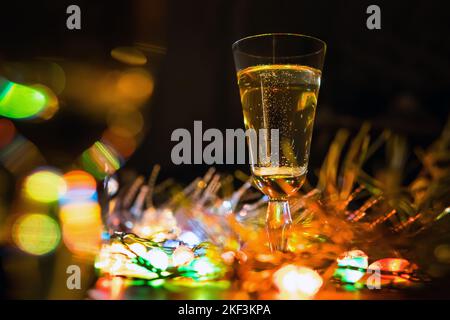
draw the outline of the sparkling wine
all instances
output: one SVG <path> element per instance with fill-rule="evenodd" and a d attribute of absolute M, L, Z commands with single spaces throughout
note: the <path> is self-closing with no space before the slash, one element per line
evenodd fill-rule
<path fill-rule="evenodd" d="M 303 184 L 305 180 L 306 174 L 305 168 L 295 167 L 253 167 L 253 176 L 256 184 L 261 191 L 272 199 L 283 199 L 297 192 Z"/>
<path fill-rule="evenodd" d="M 251 128 L 257 131 L 261 129 L 269 129 L 265 137 L 266 141 L 258 140 L 258 146 L 265 145 L 266 152 L 270 153 L 271 144 L 270 129 L 278 129 L 279 139 L 278 163 L 271 162 L 270 157 L 259 157 L 252 167 L 252 172 L 259 189 L 273 199 L 283 199 L 295 193 L 302 185 L 305 179 L 318 92 L 320 84 L 321 72 L 315 68 L 297 65 L 259 65 L 244 69 L 238 72 L 238 81 L 243 108 L 244 122 L 247 129 Z"/>

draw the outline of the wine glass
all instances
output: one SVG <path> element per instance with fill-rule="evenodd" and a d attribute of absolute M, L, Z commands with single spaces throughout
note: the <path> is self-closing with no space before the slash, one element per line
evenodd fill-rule
<path fill-rule="evenodd" d="M 270 198 L 266 218 L 266 229 L 271 250 L 287 251 L 288 247 L 288 240 L 292 222 L 288 200 L 292 196 L 300 189 L 306 177 L 312 131 L 326 48 L 326 43 L 316 38 L 298 34 L 278 33 L 250 36 L 239 40 L 232 45 L 243 111 L 245 127 L 257 133 L 257 143 L 251 139 L 252 135 L 247 134 L 252 174 L 258 188 Z"/>

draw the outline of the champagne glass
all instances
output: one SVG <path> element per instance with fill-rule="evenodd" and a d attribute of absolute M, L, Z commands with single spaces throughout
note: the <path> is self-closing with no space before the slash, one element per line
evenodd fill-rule
<path fill-rule="evenodd" d="M 326 43 L 316 38 L 299 34 L 278 33 L 251 36 L 239 40 L 232 45 L 245 124 L 246 129 L 257 133 L 257 143 L 251 140 L 252 135 L 247 135 L 250 157 L 252 175 L 258 188 L 270 198 L 266 218 L 266 228 L 270 250 L 288 251 L 288 240 L 292 222 L 288 200 L 292 196 L 300 189 L 306 177 L 312 132 L 323 64 L 326 50 Z"/>

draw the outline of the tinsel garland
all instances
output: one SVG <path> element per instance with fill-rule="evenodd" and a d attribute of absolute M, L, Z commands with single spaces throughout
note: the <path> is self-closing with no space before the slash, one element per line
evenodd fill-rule
<path fill-rule="evenodd" d="M 105 213 L 105 241 L 95 265 L 101 275 L 118 276 L 144 280 L 153 287 L 194 286 L 214 285 L 228 292 L 227 298 L 254 299 L 270 298 L 309 299 L 332 287 L 336 292 L 388 288 L 398 288 L 422 286 L 434 279 L 448 275 L 450 269 L 449 208 L 450 174 L 450 124 L 446 126 L 441 136 L 426 150 L 415 150 L 423 169 L 409 185 L 402 185 L 402 174 L 407 158 L 406 139 L 386 131 L 370 143 L 369 125 L 365 124 L 351 141 L 348 130 L 338 131 L 319 172 L 316 188 L 306 182 L 303 191 L 289 201 L 294 223 L 288 244 L 288 252 L 270 252 L 263 226 L 267 199 L 254 189 L 250 178 L 241 173 L 234 175 L 245 182 L 238 190 L 233 191 L 233 177 L 217 173 L 212 167 L 204 176 L 196 179 L 184 189 L 177 189 L 173 181 L 167 181 L 155 186 L 159 166 L 155 167 L 147 185 L 143 177 L 139 177 L 128 186 L 121 188 L 115 196 L 110 184 L 112 178 L 106 180 L 103 206 Z M 384 145 L 386 149 L 387 164 L 382 173 L 375 177 L 364 172 L 364 163 Z M 159 194 L 170 194 L 162 204 L 155 206 L 152 199 Z"/>

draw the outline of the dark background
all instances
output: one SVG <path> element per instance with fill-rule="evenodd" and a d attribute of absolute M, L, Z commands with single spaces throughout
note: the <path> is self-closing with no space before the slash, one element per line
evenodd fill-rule
<path fill-rule="evenodd" d="M 147 174 L 154 163 L 162 164 L 162 175 L 187 180 L 205 172 L 207 165 L 176 166 L 171 163 L 170 152 L 175 143 L 170 141 L 171 132 L 178 127 L 193 130 L 193 120 L 202 120 L 204 130 L 212 127 L 222 129 L 243 127 L 243 122 L 231 50 L 232 43 L 242 37 L 254 34 L 272 32 L 288 32 L 312 35 L 324 40 L 328 47 L 312 145 L 311 166 L 319 166 L 337 128 L 344 127 L 356 131 L 365 119 L 372 122 L 374 134 L 386 128 L 408 136 L 411 146 L 426 146 L 438 136 L 446 120 L 450 101 L 450 38 L 449 12 L 444 1 L 266 1 L 252 0 L 230 1 L 140 1 L 10 1 L 2 3 L 0 11 L 0 62 L 47 56 L 108 66 L 118 63 L 111 59 L 110 52 L 113 47 L 143 41 L 165 48 L 165 53 L 148 61 L 156 80 L 155 93 L 144 110 L 149 129 L 141 145 L 125 166 Z M 53 148 L 65 149 L 74 158 L 94 141 L 104 128 L 63 110 L 54 119 L 42 124 L 17 123 L 19 130 L 39 146 L 43 153 Z M 82 9 L 82 30 L 70 31 L 65 28 L 66 6 L 77 3 Z M 366 26 L 366 7 L 371 4 L 378 4 L 381 8 L 382 30 L 368 30 Z M 219 167 L 221 171 L 235 167 Z M 248 171 L 247 166 L 238 167 Z"/>
<path fill-rule="evenodd" d="M 271 32 L 288 32 L 306 34 L 323 39 L 328 45 L 313 138 L 310 163 L 311 171 L 319 167 L 334 135 L 340 127 L 356 132 L 364 121 L 371 121 L 374 137 L 385 128 L 408 137 L 410 158 L 416 169 L 420 167 L 411 151 L 414 146 L 426 147 L 439 135 L 447 118 L 450 101 L 450 10 L 444 1 L 340 1 L 304 0 L 282 1 L 243 0 L 167 1 L 163 0 L 93 1 L 24 1 L 2 1 L 0 8 L 0 64 L 45 58 L 50 60 L 75 62 L 105 68 L 121 68 L 120 63 L 111 58 L 111 49 L 143 42 L 164 50 L 149 53 L 148 68 L 156 78 L 154 94 L 144 109 L 147 131 L 141 144 L 122 169 L 148 174 L 155 163 L 163 165 L 161 175 L 185 182 L 205 172 L 208 165 L 172 165 L 170 152 L 175 143 L 170 141 L 171 133 L 177 128 L 193 129 L 193 120 L 203 120 L 203 128 L 242 128 L 243 124 L 231 48 L 233 42 L 245 36 Z M 76 159 L 99 138 L 107 125 L 75 111 L 81 107 L 76 102 L 60 96 L 61 109 L 52 119 L 44 122 L 14 121 L 19 131 L 36 145 L 51 165 L 63 167 Z M 66 7 L 71 4 L 80 5 L 82 12 L 82 29 L 71 31 L 66 28 Z M 367 30 L 366 25 L 366 9 L 371 3 L 381 6 L 382 30 Z M 6 288 L 15 288 L 15 283 L 4 284 L 4 271 L 0 269 L 0 297 L 6 294 Z M 12 198 L 16 184 L 15 177 L 10 176 L 7 194 Z M 238 168 L 248 172 L 250 168 L 246 166 L 218 166 L 219 170 L 228 171 Z M 9 247 L 0 247 L 0 258 L 9 254 Z M 53 157 L 55 149 L 63 152 L 65 157 Z M 46 259 L 45 269 L 51 261 Z"/>

